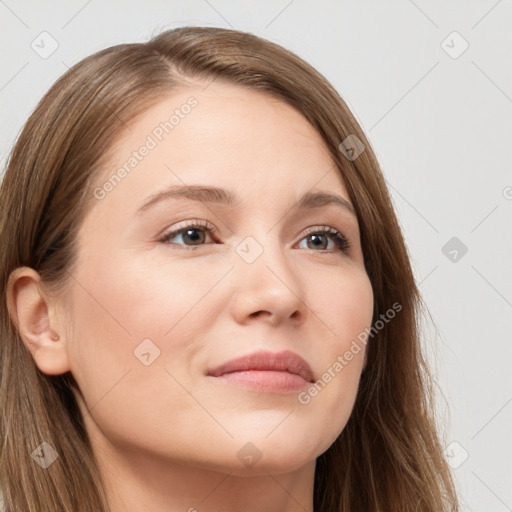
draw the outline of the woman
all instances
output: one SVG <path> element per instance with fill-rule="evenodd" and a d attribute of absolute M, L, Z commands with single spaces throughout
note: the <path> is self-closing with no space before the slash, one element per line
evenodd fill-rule
<path fill-rule="evenodd" d="M 27 122 L 11 154 L 1 189 L 1 280 L 1 482 L 6 510 L 73 511 L 197 510 L 292 511 L 458 511 L 457 499 L 434 419 L 431 378 L 421 352 L 417 321 L 421 302 L 402 235 L 379 166 L 366 137 L 342 99 L 317 71 L 286 49 L 250 34 L 217 28 L 187 27 L 166 31 L 146 43 L 116 45 L 78 62 L 51 87 Z"/>

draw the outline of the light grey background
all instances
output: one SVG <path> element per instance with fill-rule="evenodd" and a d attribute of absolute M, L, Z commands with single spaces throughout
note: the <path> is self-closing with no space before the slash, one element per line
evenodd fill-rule
<path fill-rule="evenodd" d="M 439 403 L 440 423 L 446 425 L 446 454 L 453 468 L 466 510 L 492 512 L 512 511 L 512 340 L 512 283 L 511 260 L 512 178 L 510 156 L 512 137 L 512 1 L 449 2 L 420 0 L 358 1 L 317 1 L 293 0 L 236 2 L 231 0 L 158 1 L 26 1 L 0 0 L 1 61 L 0 66 L 0 160 L 2 165 L 20 129 L 42 95 L 67 68 L 89 54 L 113 44 L 146 40 L 163 29 L 186 25 L 209 25 L 247 30 L 284 45 L 311 63 L 333 83 L 355 114 L 370 139 L 385 173 L 406 238 L 420 287 L 438 330 L 424 326 L 432 364 L 448 404 Z"/>

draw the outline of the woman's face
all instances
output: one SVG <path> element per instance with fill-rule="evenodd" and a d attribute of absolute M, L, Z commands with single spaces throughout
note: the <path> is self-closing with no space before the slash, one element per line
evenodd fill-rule
<path fill-rule="evenodd" d="M 71 371 L 80 388 L 87 429 L 95 446 L 112 447 L 129 457 L 150 457 L 242 475 L 290 471 L 311 462 L 328 448 L 344 428 L 354 404 L 365 352 L 363 346 L 339 372 L 332 369 L 363 330 L 371 324 L 373 304 L 372 288 L 364 267 L 356 215 L 345 205 L 318 200 L 299 206 L 303 195 L 322 192 L 349 201 L 347 190 L 319 134 L 299 113 L 286 104 L 261 93 L 215 81 L 204 90 L 205 84 L 178 90 L 145 112 L 120 139 L 110 166 L 96 184 L 95 196 L 78 234 L 78 260 L 68 292 L 61 298 L 68 322 L 67 352 Z M 210 373 L 225 362 L 260 351 L 296 353 L 310 365 L 313 381 L 323 380 L 316 393 L 308 393 L 311 383 L 289 372 L 261 368 L 220 377 Z M 184 186 L 216 187 L 224 192 L 204 192 L 178 196 Z M 325 227 L 339 231 L 350 243 L 346 250 L 333 234 L 320 232 Z M 231 204 L 223 200 L 228 193 L 234 198 Z M 322 376 L 330 370 L 331 377 L 327 383 Z M 262 367 L 269 362 L 260 358 L 256 362 Z"/>

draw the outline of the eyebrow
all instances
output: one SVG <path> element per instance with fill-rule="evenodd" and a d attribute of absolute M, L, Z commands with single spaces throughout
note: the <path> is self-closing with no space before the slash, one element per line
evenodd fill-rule
<path fill-rule="evenodd" d="M 136 214 L 139 215 L 161 202 L 176 198 L 183 198 L 205 203 L 226 205 L 231 206 L 238 206 L 242 203 L 231 191 L 216 187 L 197 185 L 173 185 L 148 197 L 145 203 L 137 210 Z M 353 215 L 356 216 L 355 210 L 352 204 L 348 201 L 340 196 L 325 192 L 313 192 L 309 191 L 300 198 L 294 207 L 296 210 L 307 209 L 314 209 L 332 205 L 340 206 Z"/>

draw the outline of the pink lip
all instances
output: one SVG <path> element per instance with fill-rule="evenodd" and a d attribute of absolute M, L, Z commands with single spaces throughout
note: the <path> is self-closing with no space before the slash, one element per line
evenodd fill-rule
<path fill-rule="evenodd" d="M 261 391 L 291 391 L 303 388 L 307 385 L 314 382 L 314 377 L 310 365 L 302 358 L 291 351 L 287 350 L 279 352 L 260 351 L 228 361 L 208 371 L 206 375 L 221 378 L 227 382 L 257 389 Z"/>

